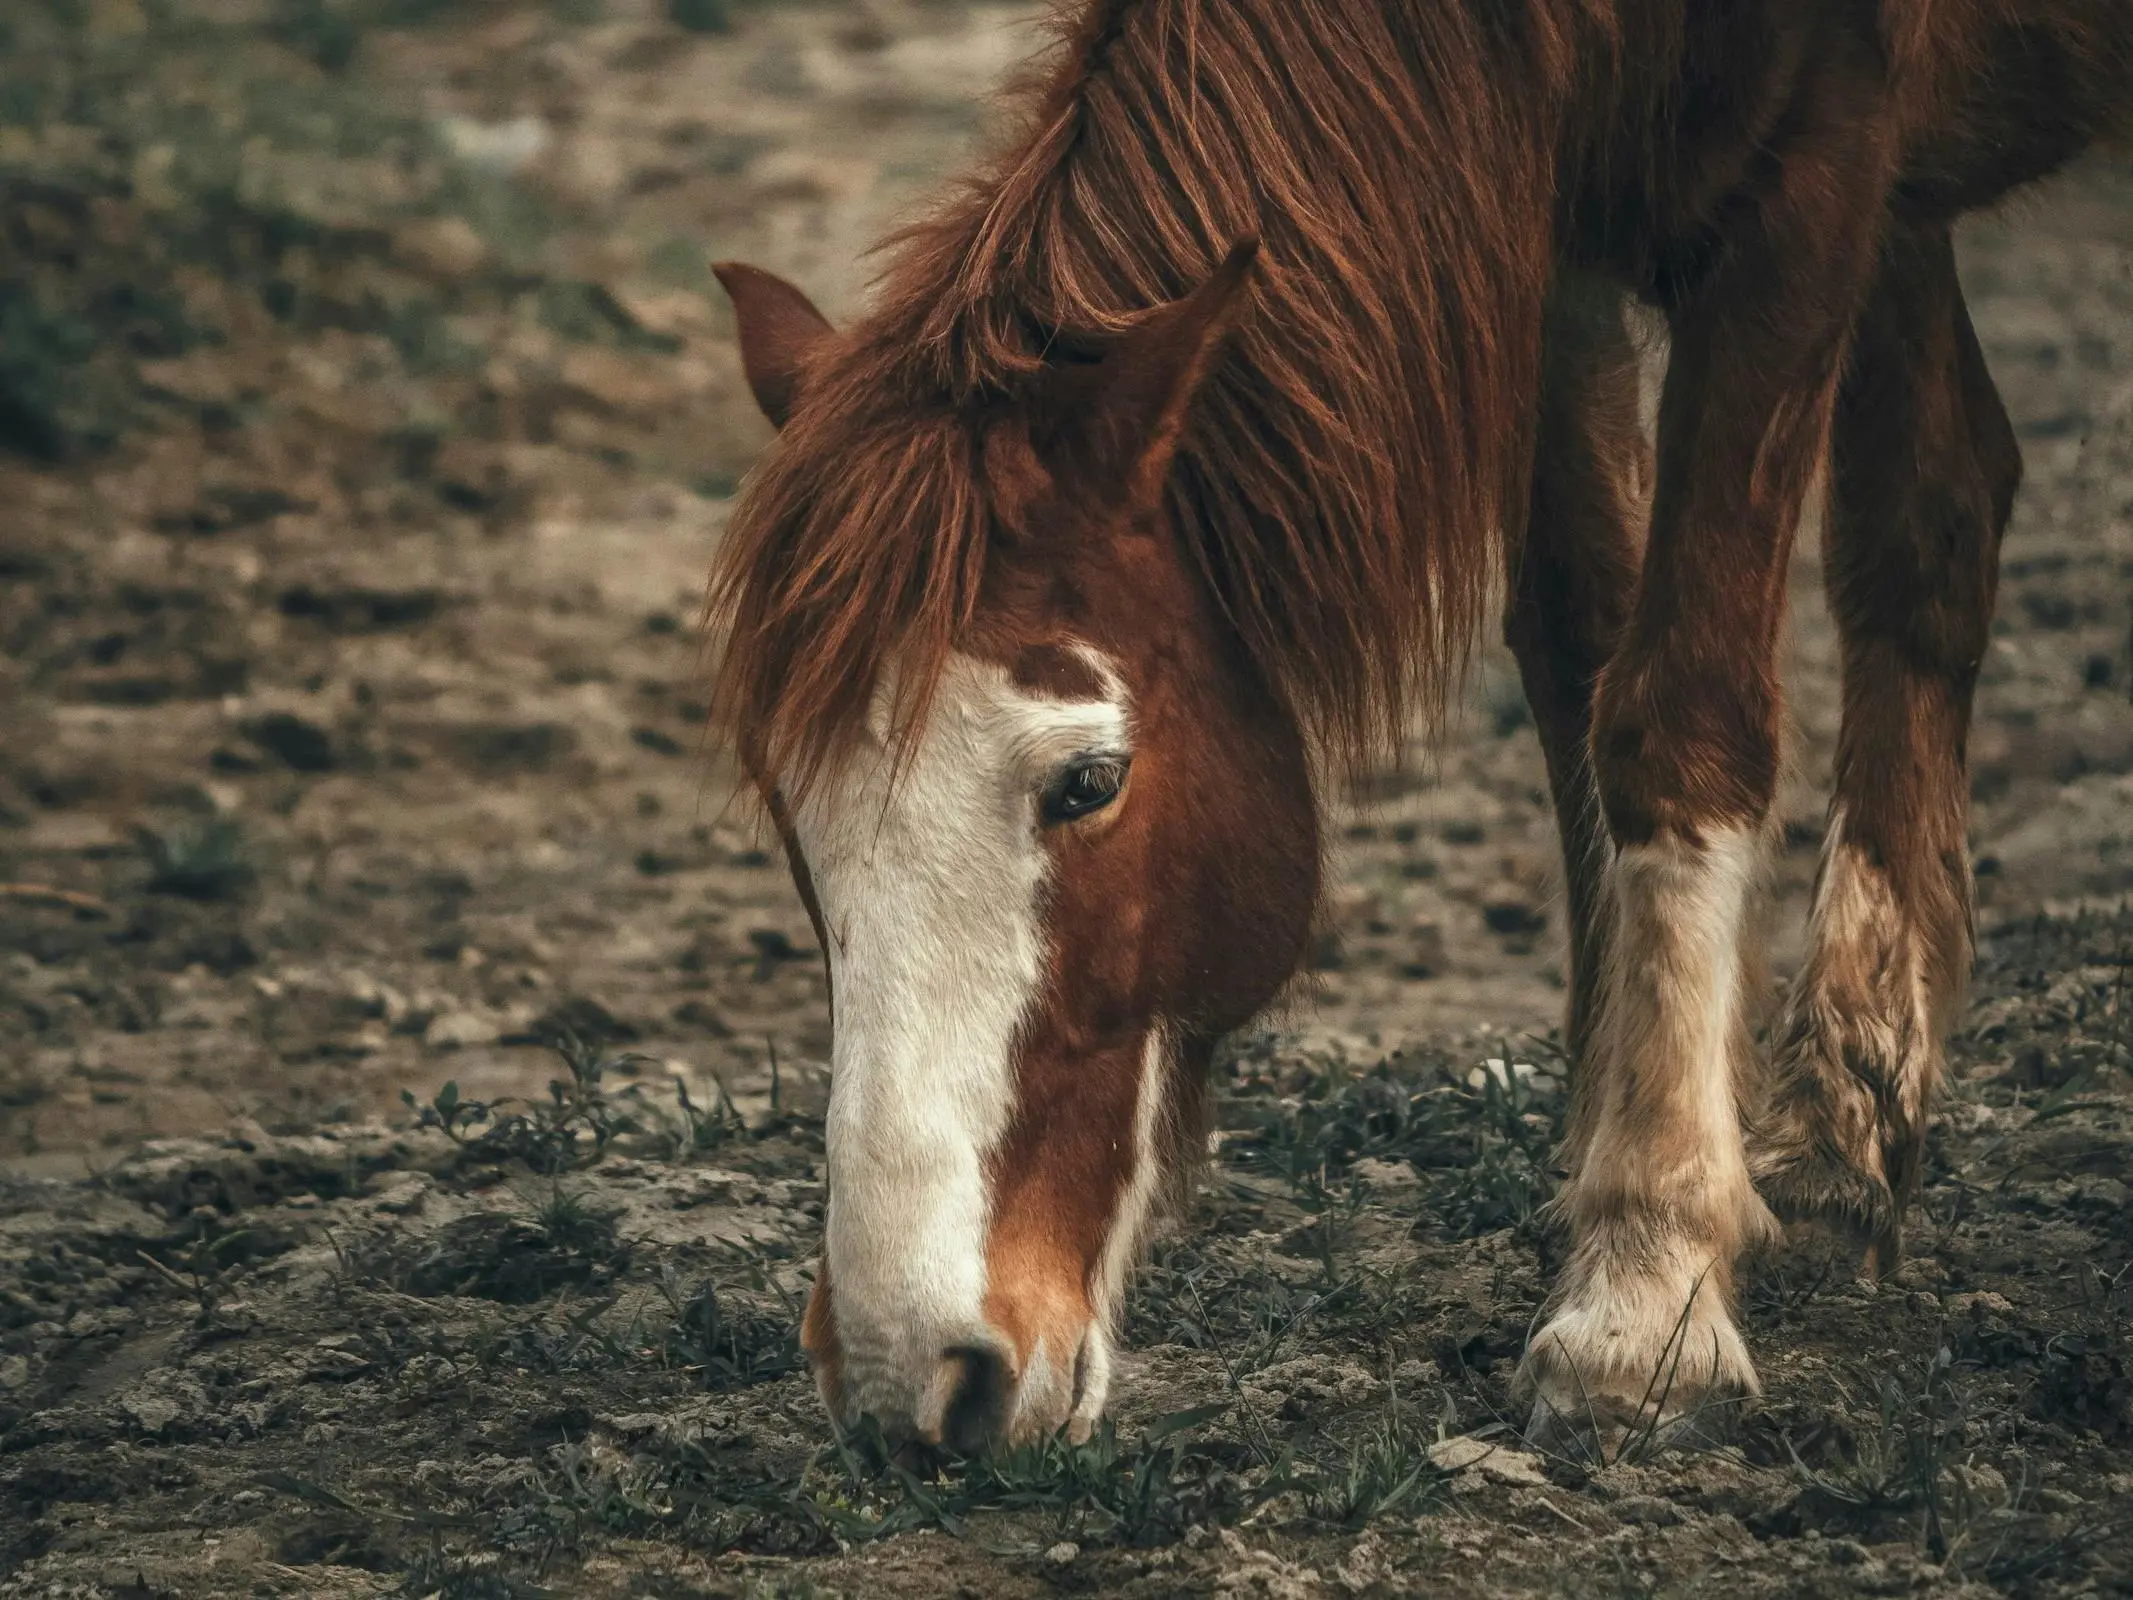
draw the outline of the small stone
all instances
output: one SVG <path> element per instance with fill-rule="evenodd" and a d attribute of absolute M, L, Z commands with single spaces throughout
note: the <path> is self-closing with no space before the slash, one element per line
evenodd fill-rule
<path fill-rule="evenodd" d="M 1915 1256 L 1904 1260 L 1886 1280 L 1898 1287 L 1915 1290 L 1932 1289 L 1946 1282 L 1947 1271 L 1935 1258 L 1924 1256 Z"/>
<path fill-rule="evenodd" d="M 1540 1075 L 1534 1064 L 1523 1062 L 1507 1062 L 1500 1058 L 1487 1058 L 1480 1067 L 1473 1069 L 1468 1075 L 1466 1081 L 1469 1088 L 1481 1091 L 1492 1081 L 1501 1089 L 1508 1089 L 1513 1082 L 1530 1083 Z"/>
<path fill-rule="evenodd" d="M 1364 886 L 1344 883 L 1331 891 L 1327 898 L 1327 908 L 1333 921 L 1342 926 L 1367 926 L 1382 919 L 1382 907 L 1378 896 Z"/>
<path fill-rule="evenodd" d="M 1455 1436 L 1433 1444 L 1427 1451 L 1432 1464 L 1447 1472 L 1475 1471 L 1488 1480 L 1510 1486 L 1546 1486 L 1547 1480 L 1539 1456 L 1470 1436 Z"/>
<path fill-rule="evenodd" d="M 1493 1443 L 1468 1436 L 1453 1436 L 1431 1445 L 1427 1452 L 1432 1464 L 1447 1472 L 1461 1471 L 1474 1465 L 1498 1448 Z"/>
<path fill-rule="evenodd" d="M 1414 980 L 1423 980 L 1439 976 L 1450 969 L 1451 961 L 1441 926 L 1433 920 L 1416 921 L 1409 931 L 1407 959 L 1402 969 L 1404 975 Z"/>
<path fill-rule="evenodd" d="M 1684 1519 L 1681 1509 L 1668 1500 L 1649 1494 L 1630 1494 L 1614 1502 L 1613 1510 L 1621 1520 L 1635 1525 L 1649 1527 L 1670 1527 L 1680 1524 Z"/>
<path fill-rule="evenodd" d="M 448 114 L 437 121 L 437 133 L 451 153 L 469 166 L 506 175 L 522 169 L 546 151 L 552 139 L 548 125 L 537 116 L 525 115 L 500 123 L 487 123 L 459 114 Z"/>
<path fill-rule="evenodd" d="M 435 1018 L 424 1031 L 424 1043 L 432 1049 L 445 1050 L 479 1047 L 496 1044 L 502 1035 L 496 1021 L 471 1010 L 448 1011 Z"/>
<path fill-rule="evenodd" d="M 1351 1170 L 1354 1176 L 1365 1183 L 1368 1189 L 1382 1195 L 1401 1193 L 1419 1188 L 1420 1178 L 1412 1165 L 1405 1161 L 1389 1161 L 1371 1157 L 1362 1157 L 1355 1161 Z"/>
<path fill-rule="evenodd" d="M 396 1173 L 379 1182 L 379 1193 L 371 1203 L 373 1210 L 386 1215 L 404 1215 L 420 1209 L 428 1192 L 429 1180 L 420 1173 Z"/>
<path fill-rule="evenodd" d="M 1072 1564 L 1080 1554 L 1079 1546 L 1071 1541 L 1059 1541 L 1045 1550 L 1044 1557 L 1047 1563 L 1056 1566 L 1066 1566 Z"/>
<path fill-rule="evenodd" d="M 12 1392 L 26 1387 L 30 1380 L 30 1368 L 27 1356 L 17 1354 L 0 1363 L 0 1391 Z"/>
<path fill-rule="evenodd" d="M 120 1406 L 145 1433 L 160 1433 L 183 1414 L 183 1406 L 165 1394 L 151 1393 L 128 1396 L 119 1401 Z"/>
<path fill-rule="evenodd" d="M 394 231 L 391 244 L 393 255 L 403 264 L 442 284 L 464 283 L 480 272 L 488 258 L 488 246 L 464 218 L 450 215 L 412 220 Z"/>

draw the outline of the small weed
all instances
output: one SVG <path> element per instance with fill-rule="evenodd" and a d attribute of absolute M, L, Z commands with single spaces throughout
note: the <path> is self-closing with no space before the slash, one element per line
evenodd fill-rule
<path fill-rule="evenodd" d="M 641 1116 L 604 1092 L 604 1076 L 624 1062 L 648 1059 L 637 1055 L 609 1056 L 565 1027 L 549 1033 L 548 1046 L 555 1051 L 569 1074 L 550 1081 L 548 1102 L 531 1102 L 523 1112 L 496 1114 L 504 1103 L 462 1100 L 454 1082 L 448 1082 L 426 1107 L 404 1088 L 401 1101 L 415 1111 L 418 1126 L 439 1128 L 473 1159 L 518 1163 L 547 1178 L 596 1163 L 618 1136 L 643 1131 Z M 468 1137 L 473 1127 L 485 1121 L 491 1125 L 477 1137 Z"/>
<path fill-rule="evenodd" d="M 1429 1459 L 1428 1447 L 1432 1440 L 1401 1407 L 1396 1394 L 1384 1413 L 1364 1433 L 1343 1445 L 1334 1458 L 1297 1479 L 1307 1510 L 1314 1518 L 1347 1528 L 1358 1528 L 1379 1517 L 1396 1513 L 1412 1514 L 1427 1504 L 1450 1477 Z"/>
<path fill-rule="evenodd" d="M 416 1124 L 419 1128 L 440 1130 L 456 1145 L 466 1147 L 469 1133 L 474 1126 L 489 1121 L 492 1106 L 484 1101 L 462 1099 L 456 1080 L 447 1080 L 427 1105 L 420 1103 L 411 1091 L 404 1088 L 400 1091 L 401 1102 L 416 1113 Z"/>
<path fill-rule="evenodd" d="M 1173 1541 L 1194 1524 L 1234 1520 L 1248 1505 L 1247 1486 L 1239 1471 L 1248 1458 L 1241 1445 L 1187 1437 L 1230 1410 L 1219 1404 L 1157 1418 L 1130 1444 L 1122 1440 L 1115 1425 L 1107 1418 L 1085 1443 L 1075 1444 L 1058 1435 L 956 1466 L 931 1485 L 892 1465 L 913 1522 L 933 1522 L 954 1532 L 971 1513 L 987 1509 L 1045 1511 L 1055 1516 L 1061 1535 L 1087 1542 L 1148 1546 Z"/>
<path fill-rule="evenodd" d="M 706 1279 L 691 1289 L 669 1263 L 659 1274 L 658 1287 L 675 1318 L 664 1338 L 663 1353 L 669 1361 L 696 1375 L 705 1387 L 718 1391 L 736 1389 L 783 1377 L 806 1366 L 799 1347 L 797 1310 L 758 1263 L 754 1271 L 751 1295 Z"/>
<path fill-rule="evenodd" d="M 530 1304 L 562 1288 L 595 1289 L 615 1280 L 628 1267 L 632 1249 L 617 1231 L 614 1215 L 593 1208 L 558 1182 L 525 1212 L 480 1211 L 455 1220 L 424 1241 L 413 1256 L 402 1255 L 390 1242 L 350 1249 L 347 1257 L 358 1273 L 419 1297 L 468 1295 L 509 1304 Z"/>
<path fill-rule="evenodd" d="M 1793 1450 L 1795 1468 L 1814 1495 L 1826 1504 L 1863 1514 L 1890 1513 L 1917 1516 L 1917 1539 L 1932 1560 L 1945 1561 L 1978 1510 L 1962 1477 L 1949 1473 L 1969 1421 L 1963 1389 L 1954 1381 L 1954 1357 L 1943 1345 L 1918 1368 L 1885 1373 L 1879 1382 L 1877 1413 L 1869 1426 L 1854 1435 L 1849 1460 L 1827 1470 L 1810 1469 Z"/>
<path fill-rule="evenodd" d="M 220 816 L 184 822 L 163 833 L 137 829 L 138 840 L 151 865 L 150 891 L 209 901 L 232 898 L 252 882 L 255 874 L 243 829 L 235 818 Z"/>
<path fill-rule="evenodd" d="M 684 1079 L 673 1079 L 676 1105 L 672 1115 L 642 1097 L 634 1086 L 628 1091 L 653 1123 L 661 1124 L 667 1135 L 669 1160 L 681 1161 L 710 1152 L 747 1135 L 747 1126 L 721 1079 L 714 1078 L 714 1099 L 708 1107 L 697 1106 Z"/>
<path fill-rule="evenodd" d="M 723 34 L 732 32 L 733 22 L 730 0 L 668 0 L 667 14 L 676 25 L 688 31 L 701 34 Z"/>
<path fill-rule="evenodd" d="M 249 1253 L 244 1247 L 250 1230 L 240 1228 L 212 1235 L 203 1229 L 172 1264 L 139 1250 L 136 1257 L 168 1283 L 194 1298 L 202 1324 L 212 1319 L 227 1285 L 244 1269 Z"/>

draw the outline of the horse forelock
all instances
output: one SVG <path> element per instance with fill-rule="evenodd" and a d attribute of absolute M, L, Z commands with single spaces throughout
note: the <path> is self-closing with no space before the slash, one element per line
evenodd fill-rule
<path fill-rule="evenodd" d="M 725 728 L 789 782 L 803 782 L 860 723 L 893 660 L 899 735 L 922 719 L 951 643 L 972 620 L 996 519 L 983 439 L 1062 340 L 1100 337 L 1202 282 L 1239 236 L 1263 240 L 1254 305 L 1202 389 L 1167 487 L 1169 512 L 1197 567 L 1262 676 L 1296 709 L 1319 748 L 1351 770 L 1398 751 L 1413 713 L 1439 710 L 1462 664 L 1494 575 L 1497 528 L 1518 518 L 1528 466 L 1549 236 L 1546 108 L 1559 93 L 1560 41 L 1506 38 L 1463 4 L 1388 9 L 1376 0 L 1105 0 L 1062 13 L 1058 50 L 1012 97 L 1023 131 L 953 199 L 891 241 L 874 309 L 850 331 L 740 499 L 714 574 L 710 612 L 727 635 L 716 703 Z"/>

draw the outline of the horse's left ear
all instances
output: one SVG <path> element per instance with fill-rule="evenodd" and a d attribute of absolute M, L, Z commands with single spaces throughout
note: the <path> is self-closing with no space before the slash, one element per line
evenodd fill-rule
<path fill-rule="evenodd" d="M 758 406 L 775 427 L 783 428 L 798 400 L 810 357 L 832 333 L 831 326 L 802 291 L 774 274 L 737 262 L 720 262 L 712 269 L 733 302 L 737 319 L 744 370 Z"/>
<path fill-rule="evenodd" d="M 1039 404 L 1055 440 L 1070 443 L 1079 459 L 1074 467 L 1099 473 L 1135 508 L 1151 507 L 1160 495 L 1185 428 L 1193 398 L 1212 369 L 1226 337 L 1245 308 L 1259 242 L 1254 236 L 1236 242 L 1215 272 L 1191 293 L 1145 314 L 1137 323 L 1109 340 L 1098 361 L 1062 366 L 1050 374 Z"/>

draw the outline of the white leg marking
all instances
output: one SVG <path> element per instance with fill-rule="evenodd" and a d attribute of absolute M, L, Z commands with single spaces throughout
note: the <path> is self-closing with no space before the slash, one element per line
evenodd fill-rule
<path fill-rule="evenodd" d="M 1732 1263 L 1743 1244 L 1773 1226 L 1748 1180 L 1739 1107 L 1746 1048 L 1741 937 L 1761 855 L 1758 836 L 1738 829 L 1716 832 L 1700 846 L 1669 836 L 1619 850 L 1610 868 L 1612 930 L 1579 1111 L 1583 1144 L 1560 1204 L 1575 1238 L 1552 1318 L 1528 1351 L 1525 1376 L 1536 1395 L 1536 1429 L 1549 1411 L 1571 1425 L 1633 1423 L 1645 1413 L 1680 1414 L 1715 1392 L 1755 1393 L 1755 1374 L 1729 1311 Z"/>
<path fill-rule="evenodd" d="M 1898 1190 L 1910 1178 L 1904 1153 L 1921 1130 L 1940 1067 L 1940 1039 L 1962 993 L 1971 955 L 1971 892 L 1966 861 L 1958 860 L 1938 882 L 1913 887 L 1920 904 L 1900 902 L 1886 870 L 1849 839 L 1845 809 L 1833 806 L 1811 915 L 1807 958 L 1791 994 L 1773 1068 L 1769 1106 L 1759 1125 L 1754 1168 L 1789 1215 L 1814 1216 L 1872 1236 L 1878 1254 L 1894 1250 Z"/>
<path fill-rule="evenodd" d="M 1810 923 L 1808 960 L 1795 988 L 1796 1010 L 1836 1047 L 1881 1069 L 1897 1090 L 1897 1109 L 1906 1122 L 1916 1126 L 1937 1075 L 1938 1041 L 1959 1001 L 1969 955 L 1968 882 L 1949 893 L 1945 929 L 1920 927 L 1898 902 L 1886 874 L 1846 839 L 1844 807 L 1833 807 Z M 1936 934 L 1954 948 L 1944 954 L 1928 948 Z"/>

